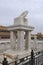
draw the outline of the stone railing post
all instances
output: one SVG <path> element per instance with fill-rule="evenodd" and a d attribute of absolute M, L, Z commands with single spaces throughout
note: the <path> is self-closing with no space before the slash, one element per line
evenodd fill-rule
<path fill-rule="evenodd" d="M 31 64 L 29 65 L 35 65 L 35 58 L 33 50 L 31 52 Z"/>
<path fill-rule="evenodd" d="M 4 60 L 2 61 L 2 65 L 9 65 L 7 59 L 7 58 L 4 57 Z"/>
<path fill-rule="evenodd" d="M 15 65 L 18 65 L 17 62 L 18 61 L 15 61 Z"/>

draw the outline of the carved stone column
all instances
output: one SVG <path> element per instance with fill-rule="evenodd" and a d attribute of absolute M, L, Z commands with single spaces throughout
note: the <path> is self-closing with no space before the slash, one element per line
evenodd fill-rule
<path fill-rule="evenodd" d="M 26 32 L 25 44 L 25 50 L 30 50 L 31 40 L 31 32 L 29 31 Z"/>
<path fill-rule="evenodd" d="M 31 31 L 28 31 L 28 50 L 31 50 Z"/>
<path fill-rule="evenodd" d="M 25 32 L 25 50 L 28 50 L 28 32 Z"/>
<path fill-rule="evenodd" d="M 24 31 L 18 31 L 18 35 L 16 36 L 18 36 L 17 45 L 17 50 L 22 51 L 24 51 L 24 47 L 25 49 L 24 44 Z"/>
<path fill-rule="evenodd" d="M 16 45 L 16 36 L 14 31 L 11 31 L 10 34 L 11 46 L 12 49 L 15 49 Z"/>
<path fill-rule="evenodd" d="M 37 36 L 35 34 L 34 39 L 34 50 L 37 51 L 38 50 L 37 45 L 38 47 L 37 40 Z"/>

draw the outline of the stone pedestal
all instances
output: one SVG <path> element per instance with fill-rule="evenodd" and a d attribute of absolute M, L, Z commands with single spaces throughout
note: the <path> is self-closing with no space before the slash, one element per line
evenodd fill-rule
<path fill-rule="evenodd" d="M 31 31 L 35 28 L 31 26 L 26 25 L 28 24 L 28 21 L 26 17 L 27 13 L 27 11 L 26 11 L 22 13 L 19 17 L 15 18 L 15 21 L 13 26 L 9 26 L 8 29 L 10 32 L 11 45 L 11 49 L 5 52 L 5 55 L 11 57 L 12 58 L 13 57 L 14 58 L 18 56 L 19 58 L 17 59 L 22 58 L 30 53 L 30 48 L 31 42 L 30 44 L 31 40 Z M 26 36 L 24 40 L 24 30 L 26 32 Z M 17 39 L 16 37 L 15 30 L 17 33 Z M 17 50 L 16 47 L 16 39 L 17 41 Z M 25 39 L 25 44 L 24 42 Z M 15 51 L 16 48 L 16 53 Z M 12 53 L 12 51 L 13 51 L 13 52 Z M 7 53 L 6 54 L 6 52 L 7 52 Z M 9 54 L 9 52 L 10 52 L 10 53 Z"/>

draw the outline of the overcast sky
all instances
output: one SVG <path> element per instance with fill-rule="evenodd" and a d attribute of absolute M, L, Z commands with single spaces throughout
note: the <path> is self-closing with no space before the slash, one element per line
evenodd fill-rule
<path fill-rule="evenodd" d="M 8 26 L 13 24 L 14 22 L 14 18 L 20 15 L 23 11 L 28 10 L 29 12 L 28 17 L 27 15 L 29 22 L 27 23 L 30 23 L 28 24 L 36 28 L 34 30 L 35 33 L 40 32 L 42 32 L 43 34 L 43 0 L 0 0 L 0 25 L 5 25 L 6 26 L 7 25 Z"/>

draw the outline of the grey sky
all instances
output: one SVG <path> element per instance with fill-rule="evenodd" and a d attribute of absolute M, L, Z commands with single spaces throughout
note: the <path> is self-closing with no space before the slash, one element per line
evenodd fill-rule
<path fill-rule="evenodd" d="M 43 34 L 43 0 L 0 0 L 0 25 L 12 25 L 14 21 L 14 18 L 20 15 L 23 11 L 28 10 L 29 12 L 28 16 L 27 16 L 29 21 L 29 25 L 33 25 L 35 27 L 34 31 L 35 33 L 40 32 L 42 32 Z"/>

